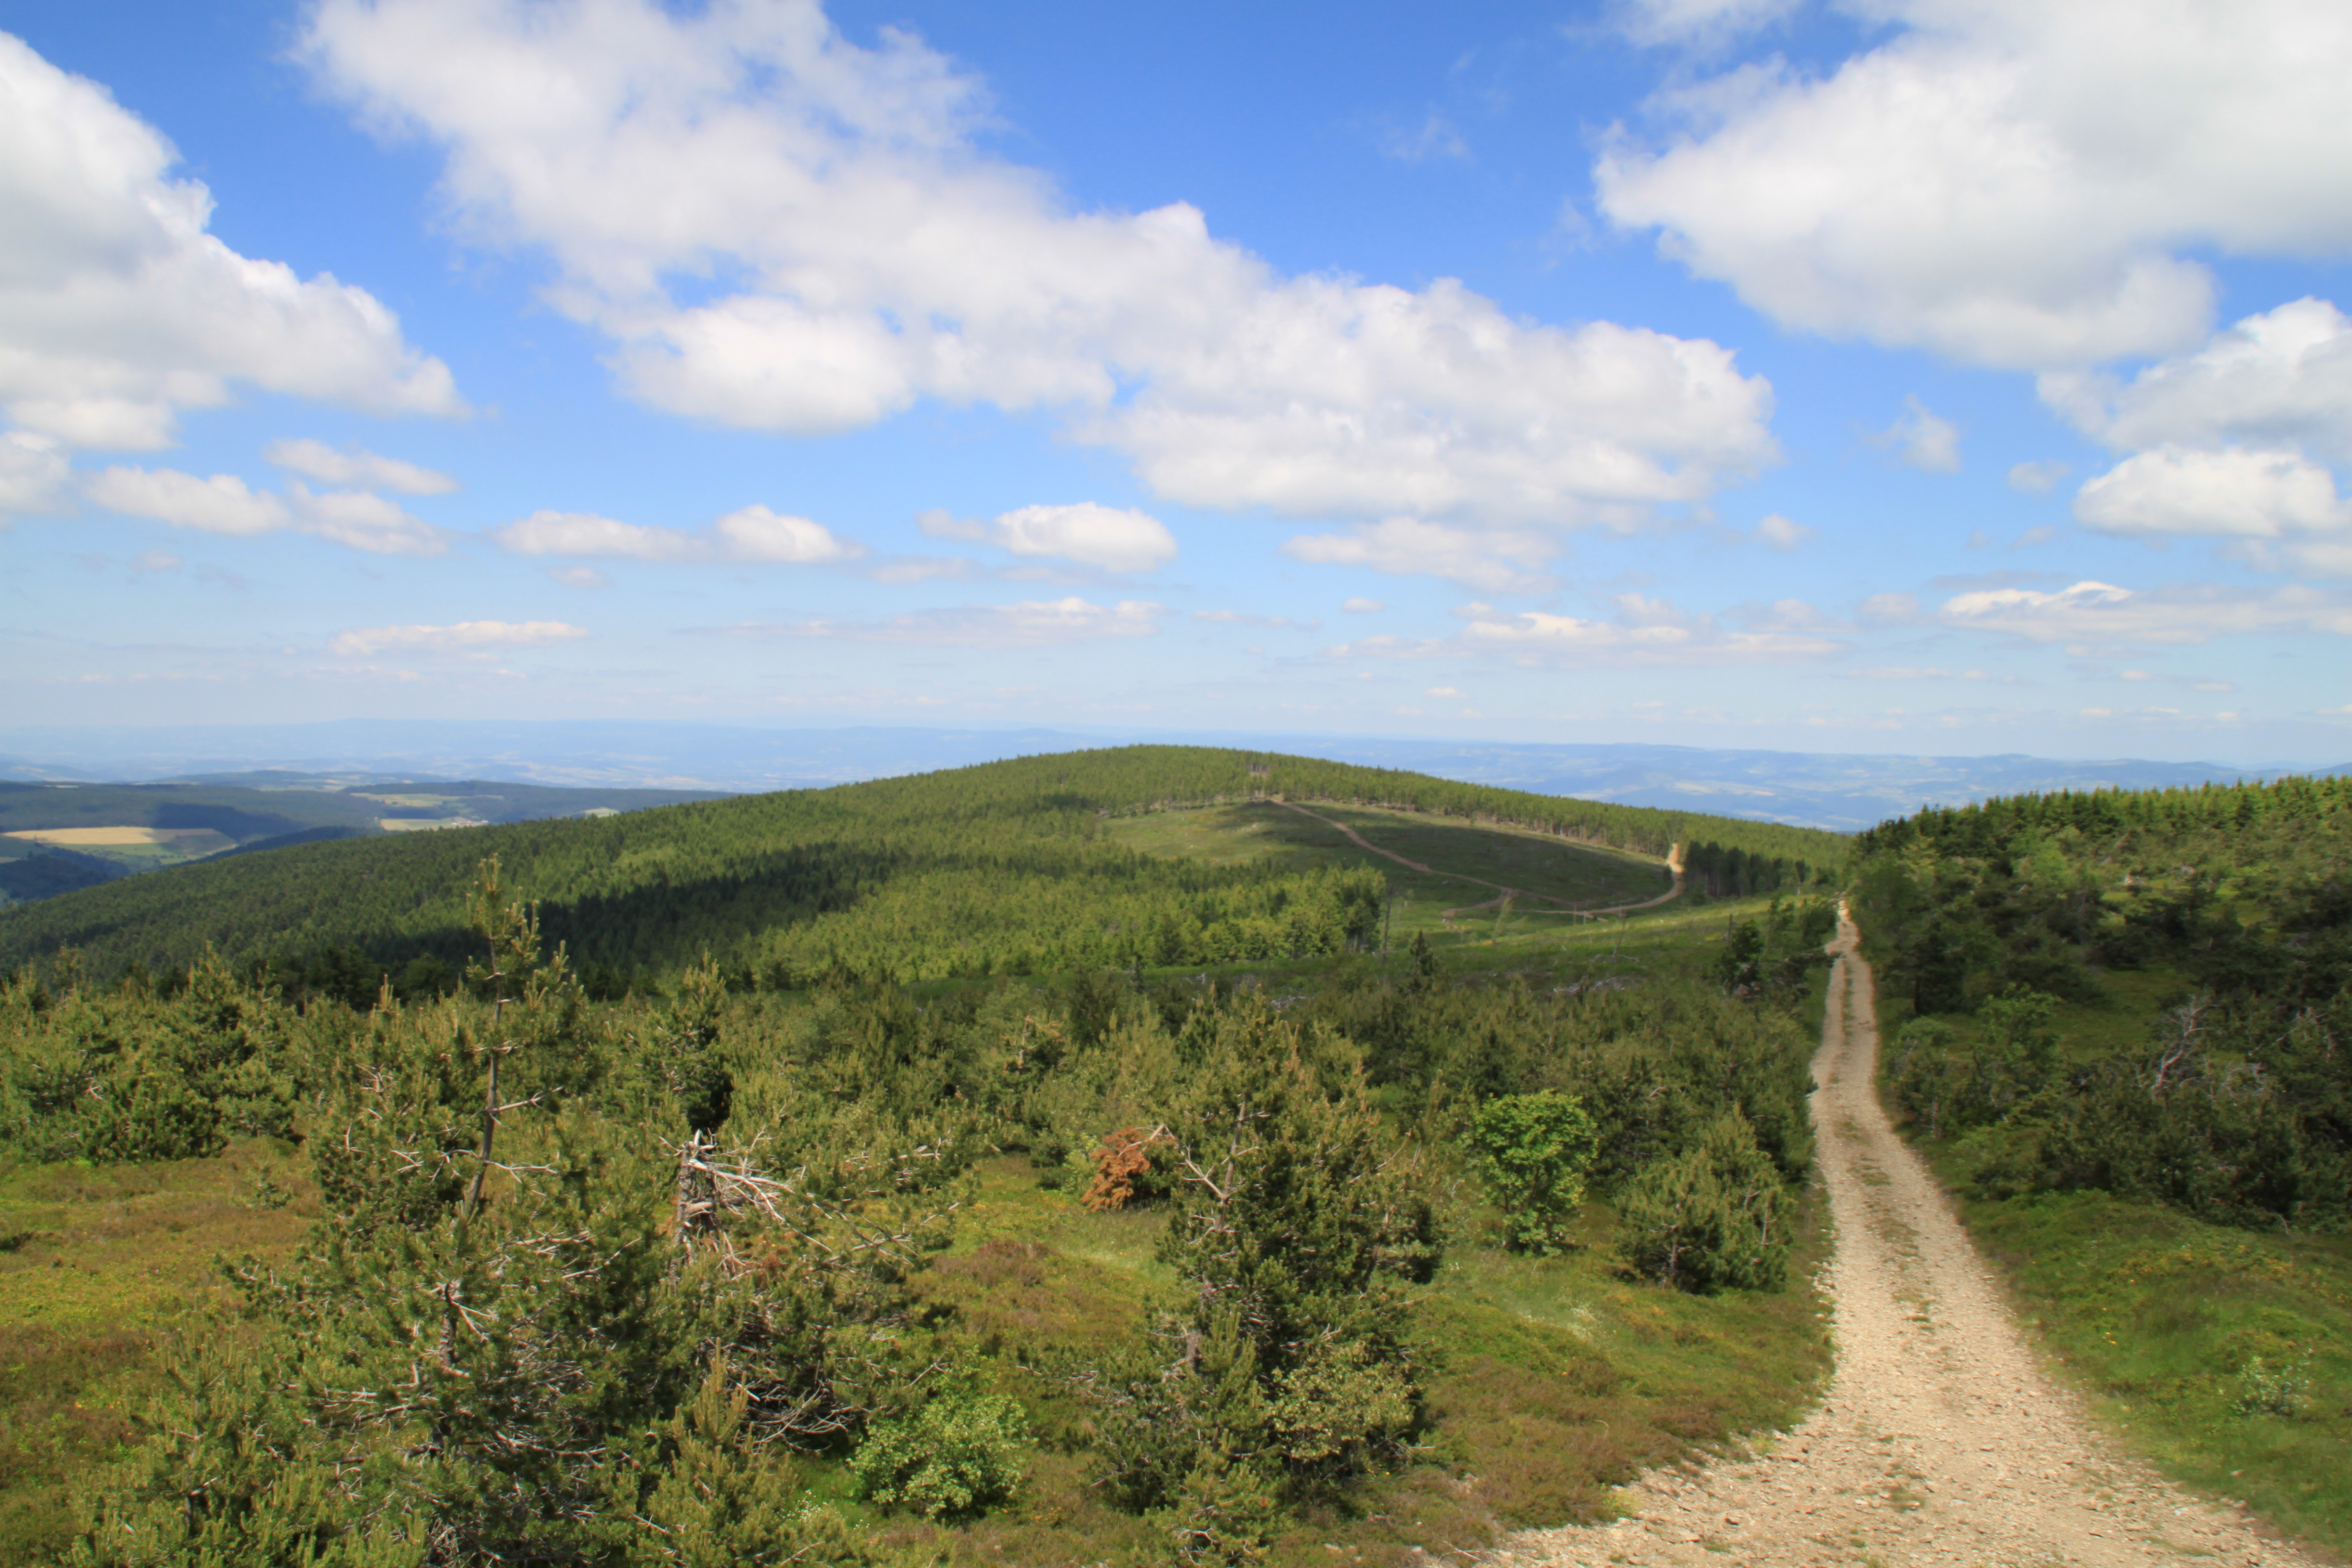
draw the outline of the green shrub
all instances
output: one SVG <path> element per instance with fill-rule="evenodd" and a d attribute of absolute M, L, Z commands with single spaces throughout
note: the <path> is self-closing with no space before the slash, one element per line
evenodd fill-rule
<path fill-rule="evenodd" d="M 1653 1165 L 1635 1178 L 1621 1198 L 1622 1247 L 1631 1267 L 1685 1290 L 1705 1291 L 1725 1289 L 1775 1290 L 1785 1285 L 1793 1198 L 1770 1159 L 1759 1149 L 1747 1119 L 1736 1108 L 1715 1123 L 1698 1142 L 1682 1153 Z"/>
<path fill-rule="evenodd" d="M 877 1503 L 901 1505 L 926 1516 L 959 1516 L 979 1511 L 1008 1496 L 1024 1474 L 1027 1423 L 1022 1405 L 1010 1397 L 950 1390 L 935 1395 L 911 1416 L 872 1424 L 850 1462 L 863 1497 Z"/>
<path fill-rule="evenodd" d="M 1569 1247 L 1568 1229 L 1584 1198 L 1585 1177 L 1598 1149 L 1598 1129 L 1575 1096 L 1549 1089 L 1538 1093 L 1506 1096 L 1486 1101 L 1475 1113 L 1466 1137 L 1474 1169 L 1494 1202 L 1504 1210 L 1509 1244 L 1515 1248 L 1549 1256 Z"/>
<path fill-rule="evenodd" d="M 2239 1393 L 2233 1405 L 2241 1415 L 2267 1415 L 2292 1419 L 2304 1414 L 2310 1402 L 2311 1377 L 2308 1358 L 2290 1365 L 2273 1369 L 2259 1356 L 2251 1357 L 2239 1373 Z"/>

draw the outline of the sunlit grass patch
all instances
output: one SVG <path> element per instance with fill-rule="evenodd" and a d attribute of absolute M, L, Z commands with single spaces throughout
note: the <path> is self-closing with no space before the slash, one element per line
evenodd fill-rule
<path fill-rule="evenodd" d="M 299 1168 L 278 1145 L 249 1140 L 219 1159 L 139 1166 L 22 1165 L 0 1167 L 0 1237 L 18 1239 L 0 1253 L 0 1562 L 37 1562 L 62 1545 L 73 1521 L 67 1497 L 71 1479 L 135 1439 L 147 1398 L 156 1387 L 160 1338 L 226 1296 L 211 1269 L 214 1257 L 251 1252 L 267 1258 L 291 1249 L 311 1220 Z"/>
<path fill-rule="evenodd" d="M 2102 1413 L 2173 1475 L 2205 1490 L 2246 1501 L 2275 1524 L 2342 1552 L 2352 1549 L 2352 1244 L 2343 1237 L 2285 1237 L 2207 1225 L 2172 1210 L 2084 1192 L 1966 1205 L 1972 1229 L 2009 1271 L 2023 1304 L 2070 1372 L 2101 1400 Z"/>

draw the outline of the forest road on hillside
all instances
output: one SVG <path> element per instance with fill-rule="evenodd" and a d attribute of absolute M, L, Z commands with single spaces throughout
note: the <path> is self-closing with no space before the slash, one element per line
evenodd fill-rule
<path fill-rule="evenodd" d="M 1828 1278 L 1839 1363 L 1824 1401 L 1800 1426 L 1746 1460 L 1722 1460 L 1696 1472 L 1657 1470 L 1627 1489 L 1634 1515 L 1607 1526 L 1529 1532 L 1509 1538 L 1487 1561 L 1532 1568 L 1603 1568 L 1606 1564 L 1959 1565 L 2137 1564 L 2191 1558 L 2209 1563 L 2318 1568 L 2321 1560 L 2268 1537 L 2244 1514 L 2178 1490 L 2092 1428 L 2077 1397 L 2049 1378 L 1946 1198 L 1920 1160 L 1895 1135 L 1874 1091 L 1877 1037 L 1870 968 L 1855 950 L 1857 931 L 1842 912 L 1811 1106 L 1837 1243 Z"/>

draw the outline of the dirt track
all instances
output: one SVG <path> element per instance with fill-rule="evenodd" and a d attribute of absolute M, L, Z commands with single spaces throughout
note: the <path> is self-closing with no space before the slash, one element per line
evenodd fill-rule
<path fill-rule="evenodd" d="M 2317 1568 L 2319 1560 L 2261 1536 L 2242 1514 L 2186 1496 L 2127 1458 L 2089 1426 L 2075 1397 L 2051 1381 L 2011 1316 L 2000 1292 L 1923 1164 L 1895 1135 L 1874 1090 L 1877 1037 L 1870 973 L 1843 917 L 1811 1106 L 1838 1245 L 1829 1277 L 1840 1363 L 1825 1401 L 1801 1426 L 1745 1460 L 1721 1462 L 1695 1476 L 1661 1470 L 1629 1489 L 1635 1515 L 1606 1527 L 1533 1532 L 1514 1538 L 1495 1562 L 1548 1568 L 1612 1564 L 1782 1564 L 2135 1565 L 2188 1556 L 2216 1563 Z"/>

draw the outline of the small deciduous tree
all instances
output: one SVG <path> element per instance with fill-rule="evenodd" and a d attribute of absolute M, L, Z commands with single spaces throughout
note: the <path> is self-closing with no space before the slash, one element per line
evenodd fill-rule
<path fill-rule="evenodd" d="M 1599 1146 L 1596 1124 L 1575 1096 L 1549 1089 L 1538 1093 L 1504 1096 L 1486 1100 L 1473 1115 L 1465 1138 L 1475 1172 L 1495 1203 L 1504 1211 L 1507 1237 L 1514 1248 L 1549 1256 L 1569 1247 L 1569 1229 L 1583 1200 L 1586 1176 Z"/>

